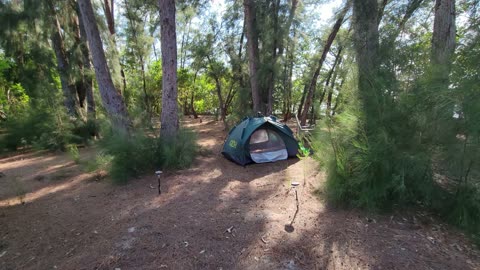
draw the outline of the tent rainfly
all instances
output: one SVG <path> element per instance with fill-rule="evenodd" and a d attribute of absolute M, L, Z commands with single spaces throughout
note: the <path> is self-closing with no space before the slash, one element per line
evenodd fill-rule
<path fill-rule="evenodd" d="M 228 159 L 233 161 L 242 166 L 253 162 L 258 163 L 274 162 L 296 156 L 298 149 L 298 143 L 295 139 L 292 131 L 287 125 L 277 122 L 275 117 L 246 117 L 237 125 L 231 129 L 224 144 L 222 154 Z"/>

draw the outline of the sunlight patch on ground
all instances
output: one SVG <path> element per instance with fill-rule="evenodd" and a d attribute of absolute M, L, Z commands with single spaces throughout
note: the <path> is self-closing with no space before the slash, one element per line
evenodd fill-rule
<path fill-rule="evenodd" d="M 39 166 L 39 164 L 43 164 L 54 160 L 59 158 L 55 156 L 48 157 L 44 157 L 40 156 L 41 157 L 37 157 L 25 159 L 16 160 L 12 162 L 1 164 L 0 165 L 0 171 L 7 172 L 21 167 L 34 166 Z"/>
<path fill-rule="evenodd" d="M 85 180 L 91 178 L 91 175 L 87 174 L 84 174 L 77 176 L 71 181 L 56 185 L 46 187 L 33 192 L 7 199 L 3 200 L 0 200 L 0 207 L 4 207 L 13 206 L 25 203 L 29 203 L 48 195 L 52 194 L 71 188 L 76 185 Z"/>

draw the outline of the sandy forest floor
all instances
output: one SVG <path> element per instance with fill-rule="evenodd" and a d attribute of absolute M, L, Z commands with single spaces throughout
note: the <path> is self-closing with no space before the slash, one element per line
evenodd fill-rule
<path fill-rule="evenodd" d="M 82 165 L 76 165 L 66 153 L 23 153 L 0 158 L 0 258 L 0 269 L 258 269 L 480 269 L 480 254 L 463 234 L 424 213 L 398 213 L 386 216 L 374 215 L 354 210 L 341 210 L 328 207 L 315 191 L 323 186 L 324 176 L 313 160 L 302 161 L 295 159 L 269 164 L 259 164 L 242 167 L 224 159 L 220 153 L 225 134 L 220 123 L 204 119 L 203 123 L 186 120 L 185 125 L 194 128 L 199 136 L 199 144 L 205 149 L 190 169 L 167 173 L 163 177 L 164 194 L 157 195 L 155 172 L 123 186 L 116 186 L 96 173 L 86 173 Z M 292 180 L 302 183 L 297 189 L 300 202 L 300 210 L 293 226 L 293 232 L 286 232 L 285 225 L 290 223 L 296 209 L 294 192 L 289 185 Z M 95 149 L 81 149 L 82 161 L 94 158 Z"/>

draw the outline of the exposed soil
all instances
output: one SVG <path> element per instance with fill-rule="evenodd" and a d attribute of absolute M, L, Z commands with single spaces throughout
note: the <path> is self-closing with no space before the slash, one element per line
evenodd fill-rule
<path fill-rule="evenodd" d="M 194 128 L 199 135 L 199 143 L 204 149 L 192 168 L 182 171 L 165 173 L 162 177 L 163 193 L 158 196 L 155 172 L 122 186 L 115 186 L 95 173 L 88 174 L 66 154 L 34 153 L 20 154 L 0 159 L 0 210 L 0 269 L 327 269 L 480 269 L 480 254 L 463 234 L 424 213 L 398 213 L 391 216 L 370 215 L 363 212 L 334 209 L 326 206 L 317 191 L 324 184 L 324 174 L 316 168 L 316 161 L 292 159 L 283 162 L 250 165 L 244 168 L 224 159 L 220 152 L 226 133 L 222 131 L 221 123 L 204 119 L 202 123 L 188 119 L 184 125 Z M 295 192 L 291 187 L 291 181 L 298 182 L 299 211 L 292 228 L 288 227 L 296 210 Z M 94 158 L 95 149 L 81 149 L 82 161 Z"/>

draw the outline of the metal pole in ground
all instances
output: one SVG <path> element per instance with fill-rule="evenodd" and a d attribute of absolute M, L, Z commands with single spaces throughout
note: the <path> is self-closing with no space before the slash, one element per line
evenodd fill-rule
<path fill-rule="evenodd" d="M 300 185 L 299 184 L 298 182 L 292 182 L 291 184 L 292 188 L 295 192 L 296 208 L 296 210 L 292 220 L 290 223 L 290 224 L 285 225 L 285 231 L 289 232 L 293 232 L 294 230 L 293 224 L 299 211 L 299 204 L 298 193 L 296 187 Z"/>
<path fill-rule="evenodd" d="M 161 171 L 156 171 L 155 173 L 157 177 L 158 183 L 158 193 L 160 196 L 161 192 L 161 182 L 160 177 L 163 172 Z"/>

